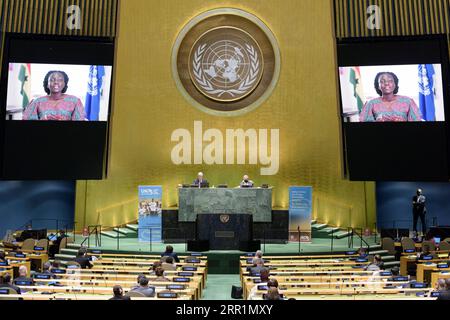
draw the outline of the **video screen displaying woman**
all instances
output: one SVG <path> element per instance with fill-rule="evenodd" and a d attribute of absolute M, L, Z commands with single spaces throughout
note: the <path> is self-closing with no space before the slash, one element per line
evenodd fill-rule
<path fill-rule="evenodd" d="M 111 76 L 111 66 L 30 64 L 18 63 L 9 63 L 8 82 L 7 106 L 6 119 L 11 120 L 86 121 L 107 121 L 108 117 Z"/>
<path fill-rule="evenodd" d="M 441 68 L 440 64 L 422 64 L 416 65 L 376 66 L 346 67 L 339 68 L 341 95 L 344 121 L 349 122 L 407 122 L 430 121 L 445 121 Z"/>

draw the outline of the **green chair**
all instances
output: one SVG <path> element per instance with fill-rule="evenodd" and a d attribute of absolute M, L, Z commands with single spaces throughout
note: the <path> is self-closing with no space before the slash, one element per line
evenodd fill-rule
<path fill-rule="evenodd" d="M 391 255 L 396 255 L 395 242 L 392 238 L 388 237 L 384 237 L 383 239 L 382 237 L 382 249 L 388 251 L 388 254 Z"/>
<path fill-rule="evenodd" d="M 411 238 L 407 237 L 403 237 L 401 240 L 401 244 L 402 244 L 403 251 L 410 250 L 412 250 L 416 251 L 415 243 Z"/>

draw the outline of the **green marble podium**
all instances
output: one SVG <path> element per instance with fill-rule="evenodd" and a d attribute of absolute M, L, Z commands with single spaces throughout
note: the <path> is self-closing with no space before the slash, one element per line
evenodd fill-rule
<path fill-rule="evenodd" d="M 197 214 L 253 214 L 253 222 L 272 222 L 272 188 L 178 188 L 178 220 L 181 222 L 195 222 Z"/>

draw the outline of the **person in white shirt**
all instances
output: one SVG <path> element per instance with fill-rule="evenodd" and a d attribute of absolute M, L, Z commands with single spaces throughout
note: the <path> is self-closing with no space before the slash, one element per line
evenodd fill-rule
<path fill-rule="evenodd" d="M 144 215 L 146 213 L 145 202 L 141 202 L 139 205 L 139 215 Z"/>
<path fill-rule="evenodd" d="M 150 210 L 150 214 L 152 215 L 156 215 L 157 213 L 157 203 L 153 198 L 152 200 L 149 204 Z"/>
<path fill-rule="evenodd" d="M 260 273 L 260 277 L 261 281 L 260 283 L 256 283 L 251 290 L 248 297 L 248 300 L 257 300 L 262 298 L 262 295 L 259 295 L 257 294 L 258 290 L 258 286 L 263 285 L 267 285 L 269 280 L 269 270 L 267 269 L 262 269 Z"/>

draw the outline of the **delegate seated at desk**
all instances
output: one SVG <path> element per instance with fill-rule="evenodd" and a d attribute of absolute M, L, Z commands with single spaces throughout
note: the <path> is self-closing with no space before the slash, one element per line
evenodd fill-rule
<path fill-rule="evenodd" d="M 8 262 L 6 258 L 5 254 L 2 250 L 0 253 L 0 262 L 2 265 L 3 266 L 8 266 Z"/>
<path fill-rule="evenodd" d="M 194 185 L 199 187 L 200 188 L 208 188 L 209 186 L 209 184 L 207 180 L 202 177 L 204 176 L 202 172 L 199 172 L 197 178 L 198 179 L 195 179 L 193 183 Z"/>
<path fill-rule="evenodd" d="M 243 178 L 243 179 L 240 184 L 240 188 L 253 188 L 254 184 L 255 183 L 251 180 L 250 180 L 248 175 L 244 175 Z"/>

